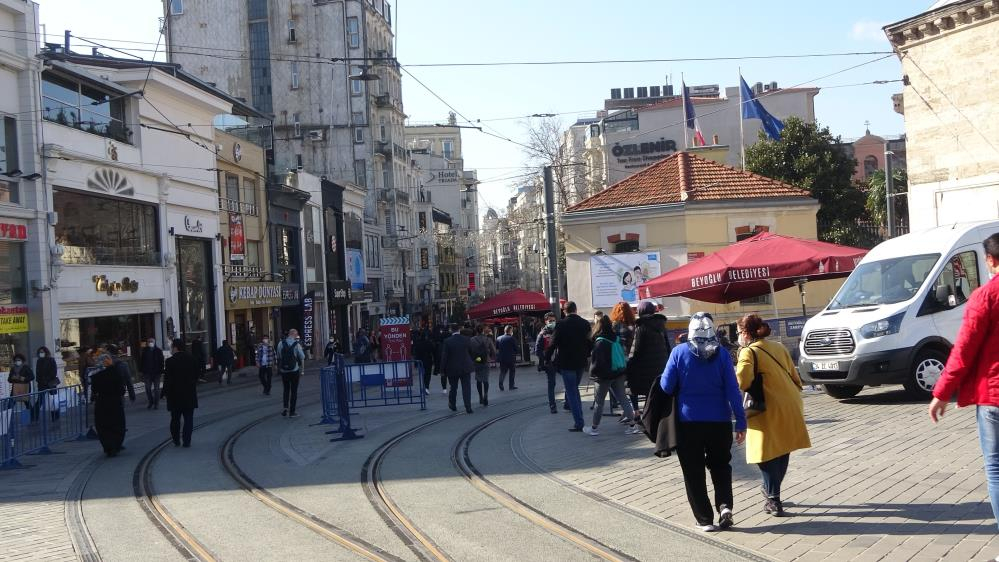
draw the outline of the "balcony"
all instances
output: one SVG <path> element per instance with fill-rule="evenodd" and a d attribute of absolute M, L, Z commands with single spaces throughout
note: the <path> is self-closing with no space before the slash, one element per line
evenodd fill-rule
<path fill-rule="evenodd" d="M 383 141 L 379 141 L 375 143 L 375 152 L 382 155 L 386 158 L 392 158 L 393 154 L 393 145 L 391 142 Z"/>
<path fill-rule="evenodd" d="M 393 104 L 389 93 L 385 93 L 375 96 L 375 103 L 376 107 L 383 108 L 391 107 Z"/>
<path fill-rule="evenodd" d="M 253 203 L 239 201 L 222 197 L 219 197 L 219 202 L 218 207 L 220 211 L 226 211 L 232 213 L 237 213 L 249 216 L 259 216 L 259 210 L 257 205 Z"/>
<path fill-rule="evenodd" d="M 250 278 L 258 278 L 263 275 L 263 271 L 260 266 L 256 266 L 233 264 L 224 264 L 222 267 L 223 276 L 226 278 L 233 279 L 237 278 L 241 279 Z"/>
<path fill-rule="evenodd" d="M 397 203 L 408 205 L 410 204 L 410 196 L 404 189 L 384 188 L 378 191 L 378 201 L 383 203 L 390 204 Z"/>

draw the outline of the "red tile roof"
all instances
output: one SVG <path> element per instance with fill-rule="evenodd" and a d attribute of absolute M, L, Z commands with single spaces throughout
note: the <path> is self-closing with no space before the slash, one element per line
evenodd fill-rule
<path fill-rule="evenodd" d="M 567 212 L 636 207 L 694 201 L 709 201 L 778 198 L 790 198 L 809 199 L 809 194 L 803 190 L 776 180 L 720 164 L 688 152 L 678 152 L 568 208 Z"/>

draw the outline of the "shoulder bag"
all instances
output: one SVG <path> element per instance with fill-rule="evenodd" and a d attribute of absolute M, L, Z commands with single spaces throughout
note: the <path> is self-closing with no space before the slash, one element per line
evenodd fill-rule
<path fill-rule="evenodd" d="M 749 387 L 743 394 L 743 405 L 747 419 L 760 414 L 766 411 L 766 403 L 763 388 L 763 379 L 758 367 L 757 357 L 754 348 L 748 347 L 753 356 L 754 372 L 754 377 Z"/>

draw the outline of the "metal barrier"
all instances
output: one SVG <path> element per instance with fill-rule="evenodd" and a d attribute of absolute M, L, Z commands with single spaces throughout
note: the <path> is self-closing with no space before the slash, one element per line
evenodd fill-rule
<path fill-rule="evenodd" d="M 21 466 L 19 458 L 33 454 L 52 454 L 49 445 L 68 440 L 85 438 L 90 425 L 87 401 L 80 385 L 75 385 L 0 399 L 0 468 L 11 468 Z"/>
<path fill-rule="evenodd" d="M 356 408 L 360 407 L 419 404 L 421 410 L 426 410 L 426 396 L 423 386 L 423 369 L 422 362 L 413 360 L 377 363 L 349 364 L 344 365 L 348 383 L 347 389 L 349 406 Z"/>

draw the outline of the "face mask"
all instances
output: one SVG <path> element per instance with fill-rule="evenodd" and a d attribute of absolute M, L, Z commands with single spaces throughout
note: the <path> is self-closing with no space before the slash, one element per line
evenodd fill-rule
<path fill-rule="evenodd" d="M 750 345 L 751 341 L 745 334 L 740 334 L 738 338 L 738 342 L 740 346 L 745 347 L 749 345 Z"/>
<path fill-rule="evenodd" d="M 715 328 L 712 319 L 704 313 L 695 313 L 691 319 L 688 328 L 688 343 L 694 355 L 703 359 L 708 359 L 714 356 L 718 349 L 719 345 Z"/>
<path fill-rule="evenodd" d="M 38 355 L 39 358 L 45 358 L 46 356 L 47 355 L 43 352 L 39 352 Z"/>
<path fill-rule="evenodd" d="M 269 344 L 269 340 L 265 338 L 265 339 L 262 340 L 262 343 L 265 345 Z"/>
<path fill-rule="evenodd" d="M 151 340 L 147 342 L 148 347 L 154 347 L 155 345 L 155 341 Z"/>
<path fill-rule="evenodd" d="M 554 329 L 556 325 L 556 322 L 554 321 L 550 322 L 545 326 L 551 329 Z"/>
<path fill-rule="evenodd" d="M 18 367 L 20 367 L 23 365 L 23 361 L 19 359 L 14 361 L 14 365 Z"/>

